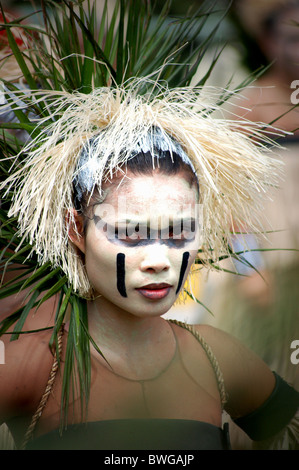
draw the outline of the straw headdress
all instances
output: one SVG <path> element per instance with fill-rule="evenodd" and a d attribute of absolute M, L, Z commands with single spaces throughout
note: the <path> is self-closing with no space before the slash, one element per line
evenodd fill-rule
<path fill-rule="evenodd" d="M 201 90 L 196 88 L 169 89 L 160 87 L 159 93 L 138 94 L 140 85 L 157 86 L 148 79 L 134 79 L 122 86 L 95 89 L 91 94 L 58 92 L 38 92 L 39 99 L 47 100 L 50 108 L 55 110 L 50 117 L 52 121 L 39 136 L 28 143 L 22 151 L 27 155 L 22 168 L 13 173 L 4 184 L 15 192 L 9 215 L 18 217 L 20 234 L 28 239 L 38 255 L 41 264 L 49 261 L 54 267 L 59 266 L 66 274 L 75 291 L 84 296 L 90 292 L 90 287 L 81 258 L 76 253 L 68 238 L 68 228 L 65 222 L 66 211 L 74 206 L 73 197 L 73 183 L 82 149 L 90 139 L 98 135 L 97 148 L 93 147 L 89 158 L 98 160 L 94 184 L 101 190 L 101 182 L 122 166 L 136 148 L 137 143 L 155 126 L 163 133 L 166 142 L 171 149 L 170 137 L 177 141 L 191 161 L 196 171 L 200 188 L 200 202 L 203 207 L 203 244 L 201 248 L 203 262 L 216 261 L 230 250 L 230 242 L 233 226 L 246 226 L 247 231 L 262 232 L 259 216 L 266 194 L 277 181 L 279 163 L 270 153 L 264 139 L 258 141 L 258 126 L 250 124 L 241 128 L 239 123 L 213 116 L 214 107 L 201 97 Z"/>

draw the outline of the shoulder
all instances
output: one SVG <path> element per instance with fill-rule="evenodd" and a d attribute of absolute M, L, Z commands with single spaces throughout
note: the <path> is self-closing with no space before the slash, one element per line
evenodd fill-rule
<path fill-rule="evenodd" d="M 195 325 L 194 328 L 205 340 L 211 349 L 218 362 L 223 375 L 224 383 L 228 398 L 227 404 L 225 408 L 232 418 L 243 416 L 255 410 L 265 402 L 272 392 L 275 386 L 275 377 L 273 373 L 261 358 L 245 346 L 237 339 L 229 334 L 221 330 L 208 325 Z"/>
<path fill-rule="evenodd" d="M 254 86 L 251 86 L 241 91 L 235 98 L 232 104 L 232 113 L 242 119 L 249 120 L 253 122 L 270 122 L 273 117 L 273 105 L 278 102 L 277 88 L 270 84 L 268 80 L 261 79 L 260 81 L 256 82 Z M 265 119 L 269 119 L 269 121 L 265 121 Z"/>
<path fill-rule="evenodd" d="M 0 396 L 0 423 L 19 414 L 31 414 L 36 408 L 45 389 L 53 362 L 53 356 L 48 344 L 52 333 L 52 329 L 33 333 L 27 333 L 21 334 L 17 340 L 11 341 L 10 335 L 4 335 L 0 338 L 4 345 L 4 364 L 0 364 L 0 381 L 1 385 Z"/>

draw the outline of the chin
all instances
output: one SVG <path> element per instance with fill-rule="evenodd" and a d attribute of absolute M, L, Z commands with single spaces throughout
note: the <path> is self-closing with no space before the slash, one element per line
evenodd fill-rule
<path fill-rule="evenodd" d="M 126 298 L 121 297 L 118 293 L 111 294 L 106 296 L 98 294 L 98 298 L 97 302 L 99 309 L 109 309 L 112 313 L 114 309 L 119 312 L 122 311 L 139 318 L 152 317 L 157 317 L 165 314 L 171 309 L 177 297 L 173 293 L 169 293 L 167 296 L 161 299 L 151 299 L 143 297 L 137 292 L 131 291 Z"/>
<path fill-rule="evenodd" d="M 142 302 L 142 305 L 136 303 L 136 307 L 130 308 L 133 314 L 139 317 L 150 317 L 161 316 L 167 313 L 172 307 L 176 299 L 172 300 L 168 299 L 164 299 L 160 301 L 148 301 Z"/>

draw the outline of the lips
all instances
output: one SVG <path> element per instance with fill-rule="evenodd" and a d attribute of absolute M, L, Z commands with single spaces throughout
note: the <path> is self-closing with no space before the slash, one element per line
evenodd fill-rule
<path fill-rule="evenodd" d="M 141 287 L 137 289 L 140 294 L 149 299 L 154 300 L 158 300 L 162 299 L 168 295 L 170 290 L 172 286 L 170 284 L 164 283 L 152 283 Z"/>

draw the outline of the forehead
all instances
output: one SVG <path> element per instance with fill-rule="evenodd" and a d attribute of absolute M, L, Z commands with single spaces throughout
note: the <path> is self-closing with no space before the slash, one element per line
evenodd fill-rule
<path fill-rule="evenodd" d="M 107 194 L 105 201 L 105 205 L 111 205 L 116 211 L 118 217 L 126 217 L 131 219 L 137 217 L 167 216 L 172 218 L 187 215 L 193 207 L 193 210 L 198 200 L 198 195 L 196 185 L 190 186 L 189 182 L 181 174 L 173 175 L 165 175 L 155 171 L 152 175 L 136 175 L 129 173 L 120 181 L 111 185 L 106 186 Z"/>

